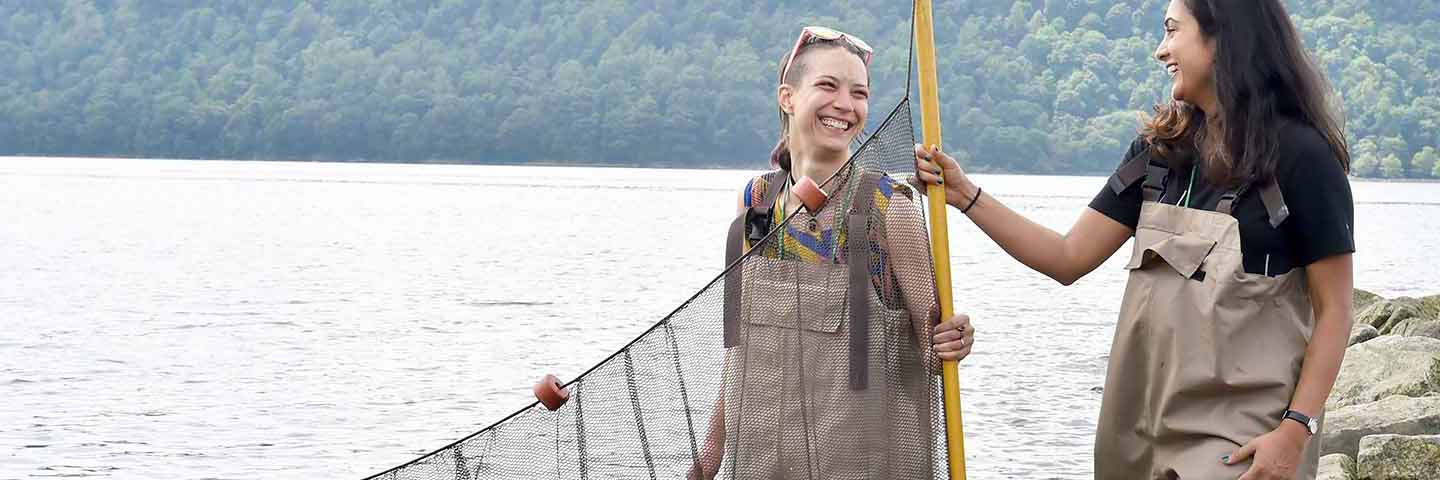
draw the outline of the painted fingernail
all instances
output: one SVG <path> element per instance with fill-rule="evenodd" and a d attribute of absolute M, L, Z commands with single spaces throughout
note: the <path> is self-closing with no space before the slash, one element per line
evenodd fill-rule
<path fill-rule="evenodd" d="M 942 185 L 944 184 L 944 180 L 942 179 L 937 179 L 936 182 L 937 185 Z"/>
<path fill-rule="evenodd" d="M 1222 463 L 1227 464 L 1231 463 L 1230 462 L 1230 455 L 1225 455 L 1220 458 Z"/>

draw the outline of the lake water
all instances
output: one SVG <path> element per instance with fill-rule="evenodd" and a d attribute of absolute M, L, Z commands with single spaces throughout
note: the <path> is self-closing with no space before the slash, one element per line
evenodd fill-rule
<path fill-rule="evenodd" d="M 79 477 L 177 479 L 357 478 L 381 471 L 473 432 L 532 401 L 528 387 L 546 371 L 568 379 L 612 352 L 706 284 L 722 268 L 723 238 L 742 184 L 756 172 L 583 168 L 84 159 L 0 158 L 0 478 Z M 1121 264 L 1130 247 L 1070 288 L 1019 266 L 952 209 L 951 234 L 957 310 L 971 313 L 980 333 L 973 355 L 960 366 L 971 477 L 1090 479 L 1092 438 L 1110 340 L 1124 282 Z M 1356 182 L 1356 285 L 1387 296 L 1440 294 L 1435 270 L 1440 253 L 1440 184 Z M 1103 184 L 1104 178 L 977 175 L 976 181 L 1014 209 L 1063 232 Z"/>

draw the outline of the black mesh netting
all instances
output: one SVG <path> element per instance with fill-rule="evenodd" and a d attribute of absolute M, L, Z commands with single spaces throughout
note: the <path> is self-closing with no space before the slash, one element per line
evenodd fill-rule
<path fill-rule="evenodd" d="M 771 173 L 753 182 L 759 201 L 737 221 L 741 232 L 726 241 L 749 239 L 747 249 L 707 286 L 628 345 L 569 384 L 570 400 L 555 412 L 536 403 L 456 443 L 371 478 L 386 479 L 900 479 L 943 478 L 946 473 L 939 363 L 930 348 L 930 329 L 938 314 L 928 239 L 918 195 L 908 185 L 885 174 L 913 170 L 913 132 L 908 100 L 903 100 L 823 188 L 831 197 L 816 213 L 790 207 L 780 216 L 763 208 L 785 183 L 784 175 Z"/>

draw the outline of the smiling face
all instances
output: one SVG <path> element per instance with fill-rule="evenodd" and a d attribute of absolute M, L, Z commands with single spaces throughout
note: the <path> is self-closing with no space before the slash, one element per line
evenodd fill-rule
<path fill-rule="evenodd" d="M 1204 34 L 1200 25 L 1183 0 L 1171 0 L 1164 22 L 1164 36 L 1154 55 L 1163 64 L 1172 81 L 1172 96 L 1175 100 L 1185 102 L 1201 108 L 1212 114 L 1215 94 L 1213 77 L 1215 54 L 1215 41 Z"/>
<path fill-rule="evenodd" d="M 805 64 L 793 70 L 787 82 L 779 86 L 778 99 L 781 110 L 788 113 L 789 147 L 796 157 L 848 158 L 849 145 L 860 133 L 868 116 L 869 85 L 866 66 L 858 56 L 844 48 L 817 48 L 804 53 L 800 60 Z"/>

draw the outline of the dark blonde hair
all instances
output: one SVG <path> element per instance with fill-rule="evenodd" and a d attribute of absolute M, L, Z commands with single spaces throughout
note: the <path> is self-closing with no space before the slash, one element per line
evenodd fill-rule
<path fill-rule="evenodd" d="M 826 40 L 816 38 L 802 45 L 795 53 L 796 57 L 788 73 L 784 70 L 786 65 L 790 62 L 790 55 L 788 51 L 780 60 L 780 71 L 776 78 L 783 78 L 782 83 L 795 88 L 799 87 L 800 79 L 804 78 L 809 68 L 806 57 L 809 52 L 832 48 L 842 48 L 854 54 L 863 60 L 866 56 L 865 52 L 845 41 L 839 40 Z M 792 169 L 790 151 L 788 143 L 789 137 L 788 125 L 790 116 L 778 106 L 780 119 L 780 132 L 779 139 L 771 154 L 771 166 L 788 171 Z M 867 78 L 869 74 L 868 63 L 866 67 Z"/>
<path fill-rule="evenodd" d="M 1188 103 L 1173 101 L 1156 105 L 1152 116 L 1142 118 L 1140 134 L 1153 152 L 1176 167 L 1199 161 L 1208 180 L 1216 185 L 1233 186 L 1269 180 L 1275 175 L 1281 119 L 1291 118 L 1319 131 L 1342 166 L 1348 173 L 1350 158 L 1338 111 L 1329 96 L 1330 86 L 1313 60 L 1304 50 L 1299 36 L 1280 0 L 1183 0 L 1198 22 L 1204 37 L 1216 41 L 1213 81 L 1218 102 L 1217 112 L 1203 112 Z"/>

